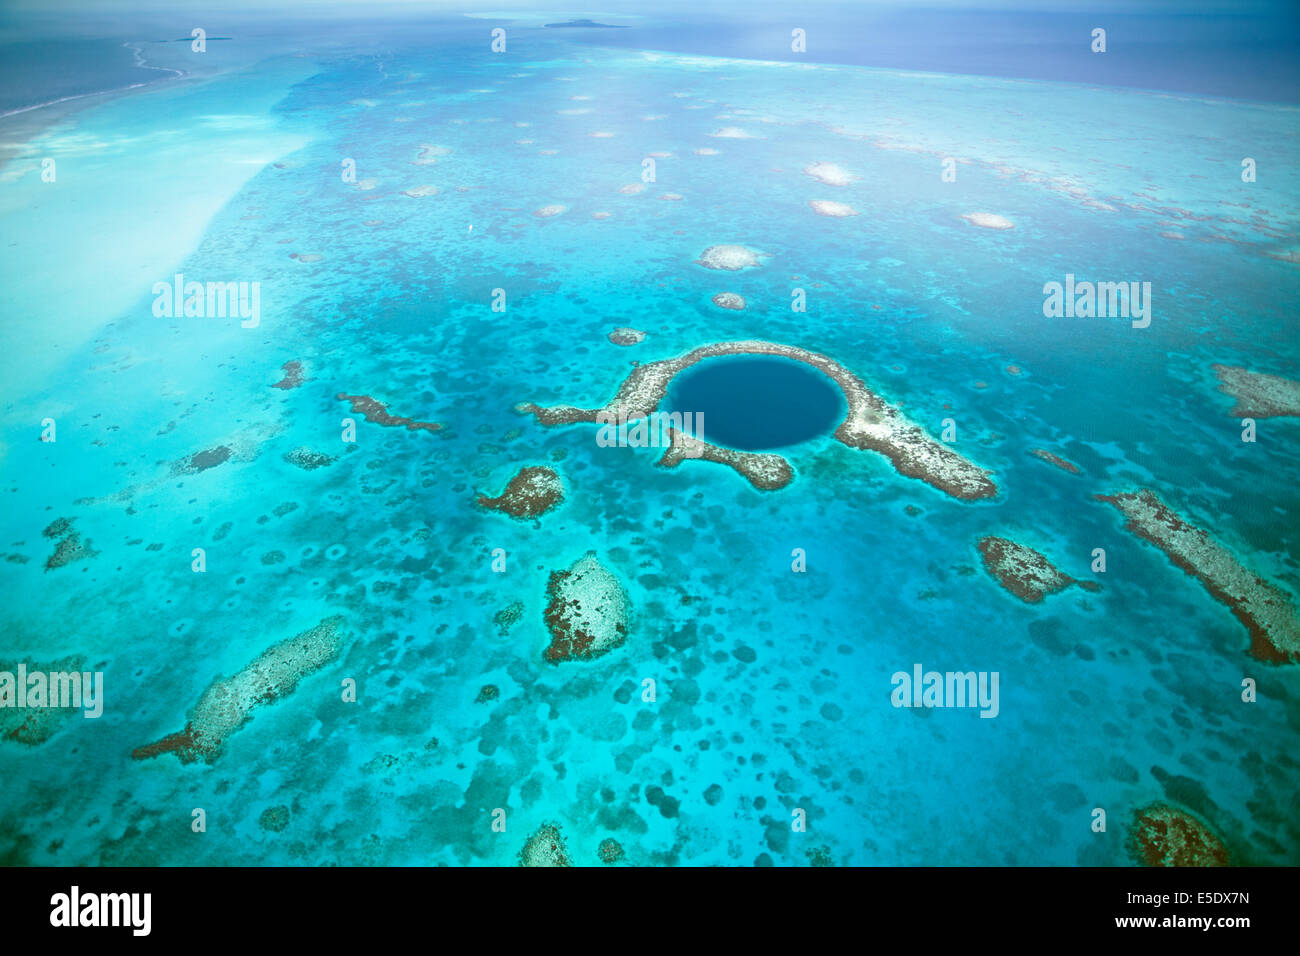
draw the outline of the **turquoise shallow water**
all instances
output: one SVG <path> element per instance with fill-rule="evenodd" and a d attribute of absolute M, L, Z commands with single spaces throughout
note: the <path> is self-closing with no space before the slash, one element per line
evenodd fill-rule
<path fill-rule="evenodd" d="M 1081 86 L 610 50 L 537 32 L 493 56 L 477 30 L 428 49 L 325 57 L 259 117 L 305 142 L 256 169 L 209 221 L 179 268 L 189 279 L 260 282 L 261 321 L 154 317 L 153 271 L 126 279 L 134 301 L 36 386 L 4 399 L 4 657 L 43 661 L 76 653 L 105 674 L 105 716 L 69 719 L 39 748 L 0 741 L 0 854 L 10 863 L 508 864 L 543 820 L 559 822 L 577 862 L 594 864 L 599 841 L 616 837 L 634 864 L 806 864 L 825 850 L 835 864 L 1127 864 L 1122 823 L 1137 805 L 1170 798 L 1210 819 L 1242 863 L 1300 862 L 1294 805 L 1300 689 L 1295 670 L 1257 664 L 1233 615 L 1089 496 L 1144 485 L 1237 550 L 1252 569 L 1298 592 L 1296 420 L 1261 419 L 1259 442 L 1244 445 L 1213 362 L 1296 377 L 1296 264 L 1269 255 L 1295 249 L 1300 206 L 1296 108 Z M 656 469 L 657 449 L 599 448 L 592 426 L 542 428 L 517 403 L 601 405 L 634 366 L 716 341 L 750 337 L 829 354 L 936 436 L 951 418 L 958 451 L 995 472 L 999 498 L 963 504 L 823 435 L 791 451 L 795 482 L 768 494 L 708 461 Z M 212 766 L 130 760 L 130 750 L 178 729 L 211 681 L 336 612 L 348 621 L 342 658 L 254 717 Z M 544 663 L 546 577 L 592 549 L 623 579 L 635 611 L 625 647 L 591 663 Z M 1082 579 L 1098 546 L 1109 556 L 1098 594 L 1071 589 L 1029 607 L 1002 590 L 982 569 L 974 542 L 991 533 L 1018 539 Z M 925 668 L 1000 672 L 1000 714 L 891 707 L 891 673 Z M 1041 287 L 1065 277 L 1152 282 L 1154 321 L 1043 318 Z M 556 467 L 568 493 L 560 510 L 526 523 L 474 507 L 531 463 Z M 245 72 L 173 100 L 171 128 L 201 121 L 236 136 L 252 79 Z M 99 554 L 47 572 L 44 527 L 68 517 Z M 444 424 L 439 432 L 380 427 L 351 412 L 338 393 L 375 396 L 394 414 Z M 696 264 L 704 248 L 739 242 L 763 254 L 760 266 L 731 274 Z M 73 119 L 83 138 L 124 127 L 129 99 Z M 136 159 L 121 141 L 89 172 L 106 194 Z M 225 444 L 236 458 L 197 475 L 173 475 L 170 463 Z M 59 321 L 49 283 L 14 306 Z M 846 186 L 823 185 L 802 170 L 833 162 L 857 177 Z M 304 446 L 337 459 L 308 472 L 283 457 Z M 1006 216 L 1013 230 L 979 229 L 960 217 L 980 211 Z M 1073 476 L 1029 456 L 1048 447 L 1081 466 Z M 275 390 L 286 361 L 304 362 L 304 385 Z M 649 333 L 630 349 L 605 338 L 625 324 Z M 815 200 L 849 203 L 857 216 L 817 216 Z M 523 615 L 503 634 L 492 618 L 517 601 Z M 258 824 L 275 805 L 291 811 L 283 831 Z M 725 290 L 745 296 L 744 312 L 711 304 Z M 1259 702 L 1238 702 L 1244 676 L 1259 680 Z M 57 443 L 35 440 L 45 416 L 58 421 Z M 1240 182 L 1241 156 L 1258 161 L 1258 182 Z M 142 98 L 136 136 L 159 122 Z M 1092 808 L 1108 810 L 1108 832 L 1091 832 Z M 192 548 L 206 548 L 207 572 L 191 572 Z M 207 833 L 190 831 L 193 808 L 207 810 Z M 356 418 L 356 443 L 340 441 L 344 417 Z M 357 681 L 357 703 L 341 701 L 342 679 Z M 940 177 L 946 156 L 958 158 L 956 182 Z M 790 831 L 794 809 L 807 812 L 808 832 Z M 8 188 L 42 189 L 34 170 Z M 33 347 L 8 332 L 6 352 Z"/>

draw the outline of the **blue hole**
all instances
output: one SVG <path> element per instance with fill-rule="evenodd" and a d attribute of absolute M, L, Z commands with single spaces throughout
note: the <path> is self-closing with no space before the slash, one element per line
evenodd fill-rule
<path fill-rule="evenodd" d="M 829 434 L 846 417 L 847 405 L 838 385 L 819 371 L 802 362 L 776 357 L 711 358 L 677 375 L 661 408 L 671 411 L 703 414 L 702 432 L 697 436 L 717 445 L 748 451 L 784 448 Z"/>

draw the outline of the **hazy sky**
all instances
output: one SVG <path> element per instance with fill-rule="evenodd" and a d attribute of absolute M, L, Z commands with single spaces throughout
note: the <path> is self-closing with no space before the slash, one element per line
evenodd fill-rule
<path fill-rule="evenodd" d="M 844 0 L 838 3 L 821 0 L 596 0 L 585 6 L 568 0 L 541 3 L 536 0 L 485 0 L 477 3 L 461 0 L 278 0 L 75 0 L 5 0 L 5 10 L 39 13 L 80 11 L 101 16 L 129 12 L 174 13 L 201 11 L 219 16 L 222 12 L 247 11 L 266 14 L 287 13 L 347 12 L 369 17 L 385 12 L 409 13 L 423 10 L 444 13 L 528 12 L 578 16 L 618 15 L 664 16 L 678 10 L 704 15 L 796 14 L 801 10 L 860 12 L 872 8 L 985 10 L 1043 12 L 1178 14 L 1237 13 L 1245 15 L 1297 15 L 1300 5 L 1294 0 L 925 0 L 916 4 L 902 0 Z"/>
<path fill-rule="evenodd" d="M 276 31 L 297 36 L 328 35 L 340 21 L 354 21 L 382 32 L 388 24 L 475 16 L 485 24 L 515 22 L 515 28 L 581 16 L 639 27 L 628 31 L 565 31 L 570 41 L 776 60 L 792 26 L 805 27 L 816 40 L 807 57 L 815 61 L 1190 91 L 1241 98 L 1292 102 L 1300 100 L 1300 0 L 815 0 L 592 0 L 586 8 L 571 0 L 370 0 L 0 0 L 0 44 L 24 46 L 70 39 L 184 37 L 198 24 L 214 35 Z M 1096 26 L 1108 27 L 1113 43 L 1105 61 L 1096 60 L 1078 40 Z"/>

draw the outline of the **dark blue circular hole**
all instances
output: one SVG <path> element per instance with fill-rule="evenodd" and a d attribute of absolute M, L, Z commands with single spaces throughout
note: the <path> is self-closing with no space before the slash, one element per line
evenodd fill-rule
<path fill-rule="evenodd" d="M 746 451 L 780 449 L 828 434 L 843 420 L 848 408 L 838 385 L 808 364 L 774 356 L 714 357 L 684 371 L 674 379 L 662 408 L 687 414 L 702 413 L 702 431 L 696 436 L 715 444 Z"/>

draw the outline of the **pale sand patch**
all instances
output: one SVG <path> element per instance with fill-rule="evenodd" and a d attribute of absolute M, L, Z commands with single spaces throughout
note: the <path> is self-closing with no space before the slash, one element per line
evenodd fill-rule
<path fill-rule="evenodd" d="M 566 115 L 570 116 L 575 115 L 581 115 L 593 112 L 592 108 L 571 108 L 556 111 L 558 115 Z"/>
<path fill-rule="evenodd" d="M 180 80 L 106 99 L 34 134 L 8 132 L 6 145 L 38 157 L 55 157 L 60 168 L 79 171 L 43 188 L 5 190 L 4 235 L 23 237 L 5 251 L 6 342 L 23 342 L 23 348 L 0 349 L 0 379 L 12 412 L 28 388 L 66 390 L 66 381 L 57 371 L 107 322 L 116 321 L 137 307 L 154 280 L 170 279 L 201 241 L 211 221 L 253 176 L 272 168 L 319 135 L 314 125 L 294 123 L 294 130 L 283 129 L 274 108 L 292 85 L 318 72 L 318 64 L 303 57 L 257 83 L 240 69 L 197 82 Z M 203 119 L 186 127 L 185 136 L 147 135 L 148 148 L 137 148 L 134 113 L 153 102 L 153 110 Z M 238 115 L 210 115 L 216 90 L 240 105 Z M 57 289 L 59 320 L 50 321 L 50 289 Z M 167 209 L 166 216 L 141 215 L 142 210 Z"/>
<path fill-rule="evenodd" d="M 638 194 L 644 191 L 645 187 L 644 183 L 630 183 L 619 188 L 619 193 L 626 195 L 633 195 Z"/>
<path fill-rule="evenodd" d="M 809 202 L 812 209 L 819 215 L 838 218 L 858 215 L 857 211 L 847 204 L 834 201 L 817 200 Z"/>
<path fill-rule="evenodd" d="M 836 164 L 824 162 L 817 162 L 805 168 L 804 173 L 826 185 L 844 187 L 859 178 Z"/>
<path fill-rule="evenodd" d="M 289 257 L 303 263 L 311 263 L 323 260 L 323 255 L 319 254 L 304 254 L 292 253 Z"/>
<path fill-rule="evenodd" d="M 744 246 L 731 244 L 709 246 L 696 262 L 705 268 L 735 271 L 760 265 L 759 253 Z"/>
<path fill-rule="evenodd" d="M 518 139 L 513 142 L 517 145 L 531 145 L 535 143 L 535 140 L 529 139 Z"/>
<path fill-rule="evenodd" d="M 757 138 L 752 134 L 738 127 L 723 127 L 709 134 L 716 138 L 739 139 L 750 139 Z"/>
<path fill-rule="evenodd" d="M 597 131 L 589 134 L 590 137 L 595 138 L 613 138 L 615 134 L 607 131 Z"/>
<path fill-rule="evenodd" d="M 552 149 L 543 149 L 538 151 L 539 155 L 558 155 L 558 150 Z"/>
<path fill-rule="evenodd" d="M 666 114 L 657 114 L 653 115 L 642 116 L 643 121 L 655 121 L 662 120 L 666 118 Z"/>
<path fill-rule="evenodd" d="M 449 148 L 427 144 L 420 144 L 420 151 L 416 159 L 411 162 L 415 165 L 431 165 L 437 162 L 436 157 L 448 155 L 452 152 Z"/>
<path fill-rule="evenodd" d="M 705 147 L 694 150 L 695 155 L 708 156 L 719 155 L 720 151 L 716 149 L 707 147 Z"/>
<path fill-rule="evenodd" d="M 606 219 L 610 218 L 611 214 L 606 211 L 599 211 L 592 214 L 592 219 Z"/>
<path fill-rule="evenodd" d="M 669 201 L 678 201 L 684 198 L 681 194 L 673 193 L 666 193 L 658 197 L 662 200 Z"/>
<path fill-rule="evenodd" d="M 379 181 L 375 178 L 363 178 L 354 184 L 356 189 L 363 191 L 373 190 L 377 185 Z"/>
<path fill-rule="evenodd" d="M 1014 223 L 999 215 L 990 213 L 978 212 L 977 213 L 963 214 L 961 217 L 977 227 L 1002 230 L 1014 228 Z"/>
<path fill-rule="evenodd" d="M 671 152 L 661 151 L 656 151 L 648 154 L 650 157 L 657 158 L 669 158 L 673 155 Z"/>
<path fill-rule="evenodd" d="M 567 207 L 560 204 L 550 204 L 535 210 L 534 215 L 541 218 L 552 217 L 561 214 L 567 211 Z"/>
<path fill-rule="evenodd" d="M 1173 240 L 1184 240 L 1187 238 L 1183 233 L 1174 231 L 1167 231 L 1159 233 L 1161 237 Z"/>
<path fill-rule="evenodd" d="M 356 105 L 368 108 L 372 108 L 379 105 L 378 101 L 371 99 L 356 99 L 349 101 L 351 105 Z"/>
<path fill-rule="evenodd" d="M 408 190 L 403 191 L 404 195 L 414 198 L 419 198 L 438 194 L 439 190 L 436 186 L 426 184 L 418 186 Z"/>

